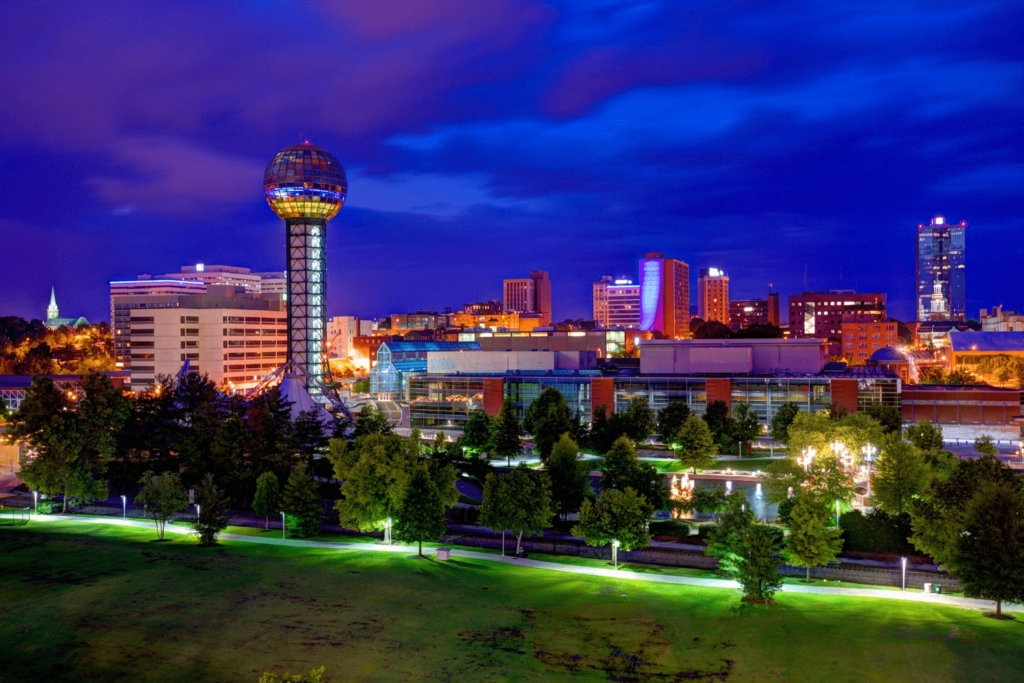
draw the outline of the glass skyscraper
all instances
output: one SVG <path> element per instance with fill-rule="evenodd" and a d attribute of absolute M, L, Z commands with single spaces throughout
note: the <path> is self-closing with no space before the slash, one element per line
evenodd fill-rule
<path fill-rule="evenodd" d="M 919 225 L 917 233 L 916 284 L 917 321 L 962 321 L 966 319 L 965 256 L 965 222 L 954 224 L 947 223 L 943 217 L 939 216 L 932 219 L 929 225 Z"/>

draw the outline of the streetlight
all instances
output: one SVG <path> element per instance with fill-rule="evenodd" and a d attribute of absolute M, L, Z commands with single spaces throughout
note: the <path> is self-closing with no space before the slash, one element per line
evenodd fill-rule
<path fill-rule="evenodd" d="M 286 536 L 285 519 L 285 512 L 281 510 L 280 515 L 281 513 L 282 523 L 282 540 L 285 540 Z"/>
<path fill-rule="evenodd" d="M 200 506 L 199 504 L 195 504 L 196 514 L 197 518 L 197 522 L 199 521 L 200 511 Z"/>
<path fill-rule="evenodd" d="M 836 526 L 839 527 L 840 502 L 837 498 L 835 505 L 836 511 Z"/>
<path fill-rule="evenodd" d="M 385 536 L 384 540 L 385 544 L 390 545 L 392 541 L 391 540 L 392 517 L 388 517 L 385 522 Z"/>
<path fill-rule="evenodd" d="M 902 587 L 902 591 L 906 591 L 906 573 L 907 557 L 901 557 L 901 565 Z"/>
<path fill-rule="evenodd" d="M 34 503 L 34 513 L 38 515 L 38 491 L 33 491 Z"/>
<path fill-rule="evenodd" d="M 614 568 L 617 570 L 617 551 L 620 543 L 617 539 L 613 539 L 612 544 L 612 552 Z"/>
<path fill-rule="evenodd" d="M 804 467 L 805 471 L 809 473 L 811 465 L 816 455 L 816 449 L 812 447 L 808 447 L 804 449 L 802 457 L 797 459 L 797 462 Z"/>
<path fill-rule="evenodd" d="M 120 497 L 122 501 L 123 509 L 123 519 L 126 519 L 126 495 L 122 494 Z"/>

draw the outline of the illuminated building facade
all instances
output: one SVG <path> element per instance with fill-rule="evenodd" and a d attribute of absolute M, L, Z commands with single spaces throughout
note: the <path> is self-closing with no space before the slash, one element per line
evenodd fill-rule
<path fill-rule="evenodd" d="M 684 338 L 689 336 L 690 307 L 689 284 L 689 269 L 686 263 L 678 259 L 666 258 L 660 253 L 648 253 L 645 258 L 640 260 L 640 330 L 647 332 L 660 332 L 665 338 Z"/>
<path fill-rule="evenodd" d="M 308 142 L 286 147 L 272 159 L 264 174 L 264 190 L 269 205 L 286 225 L 288 359 L 305 371 L 305 390 L 317 401 L 322 394 L 324 383 L 326 320 L 326 223 L 336 216 L 344 204 L 348 187 L 344 169 L 333 154 Z"/>
<path fill-rule="evenodd" d="M 197 281 L 188 281 L 155 279 L 151 280 L 110 281 L 111 321 L 114 348 L 115 364 L 118 369 L 130 370 L 131 366 L 131 337 L 130 318 L 136 310 L 146 310 L 164 308 L 173 308 L 179 306 L 179 298 L 206 294 L 207 284 Z"/>
<path fill-rule="evenodd" d="M 791 338 L 806 337 L 840 340 L 842 335 L 843 320 L 852 315 L 861 316 L 865 319 L 884 321 L 886 317 L 886 295 L 882 293 L 858 293 L 848 290 L 836 290 L 828 292 L 806 292 L 802 294 L 789 296 L 789 324 Z"/>
<path fill-rule="evenodd" d="M 620 327 L 626 329 L 638 329 L 640 324 L 640 286 L 629 279 L 622 278 L 613 280 L 611 276 L 604 276 L 601 281 L 593 283 L 593 315 L 595 323 L 602 327 Z"/>
<path fill-rule="evenodd" d="M 916 271 L 917 322 L 938 321 L 963 321 L 966 317 L 965 222 L 950 224 L 941 216 L 937 216 L 927 225 L 919 225 L 917 231 Z"/>
<path fill-rule="evenodd" d="M 863 364 L 877 351 L 883 348 L 896 346 L 898 342 L 897 322 L 881 322 L 870 317 L 864 321 L 857 316 L 849 316 L 842 324 L 843 357 L 851 364 Z"/>
<path fill-rule="evenodd" d="M 249 268 L 223 265 L 211 265 L 199 263 L 194 265 L 184 266 L 180 272 L 157 275 L 140 275 L 139 279 L 199 281 L 211 285 L 224 285 L 241 288 L 248 293 L 264 295 L 284 293 L 286 280 L 284 272 L 253 273 Z"/>
<path fill-rule="evenodd" d="M 698 317 L 705 321 L 715 321 L 728 326 L 730 321 L 729 294 L 729 277 L 722 271 L 716 268 L 709 268 L 699 270 L 698 285 Z"/>
<path fill-rule="evenodd" d="M 519 313 L 538 314 L 541 319 L 540 327 L 550 325 L 551 321 L 551 284 L 548 271 L 530 271 L 530 278 L 512 279 L 503 280 L 503 302 L 505 311 Z"/>

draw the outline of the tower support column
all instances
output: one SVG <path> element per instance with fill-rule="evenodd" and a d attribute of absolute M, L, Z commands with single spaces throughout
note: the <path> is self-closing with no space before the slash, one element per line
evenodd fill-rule
<path fill-rule="evenodd" d="M 324 382 L 324 349 L 326 321 L 325 299 L 326 271 L 326 219 L 299 218 L 286 220 L 288 235 L 288 303 L 288 358 L 306 370 L 305 388 L 316 399 Z"/>

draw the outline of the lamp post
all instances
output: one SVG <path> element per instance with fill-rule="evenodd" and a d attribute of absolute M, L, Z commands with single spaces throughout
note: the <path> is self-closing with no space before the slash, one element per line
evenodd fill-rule
<path fill-rule="evenodd" d="M 802 457 L 797 459 L 797 462 L 804 467 L 805 471 L 809 473 L 811 465 L 816 455 L 816 449 L 812 447 L 808 447 L 801 453 L 803 453 Z"/>
<path fill-rule="evenodd" d="M 123 509 L 123 519 L 126 519 L 126 495 L 122 494 L 120 497 L 122 501 Z"/>
<path fill-rule="evenodd" d="M 614 567 L 617 571 L 617 551 L 620 543 L 617 539 L 613 539 L 612 544 L 612 554 Z"/>
<path fill-rule="evenodd" d="M 384 540 L 385 544 L 389 545 L 392 543 L 391 536 L 392 523 L 392 518 L 388 517 L 385 522 L 385 535 Z"/>
<path fill-rule="evenodd" d="M 285 512 L 281 510 L 280 514 L 282 519 L 282 540 L 286 539 L 285 516 Z"/>
<path fill-rule="evenodd" d="M 901 573 L 902 581 L 901 579 L 902 587 L 902 591 L 905 592 L 906 588 L 906 573 L 907 557 L 901 557 Z"/>
<path fill-rule="evenodd" d="M 840 505 L 840 501 L 837 499 L 835 504 L 836 512 L 836 526 L 838 529 L 839 525 Z"/>
<path fill-rule="evenodd" d="M 34 514 L 38 514 L 38 491 L 33 491 L 34 503 Z"/>
<path fill-rule="evenodd" d="M 195 504 L 196 514 L 197 518 L 197 522 L 199 521 L 200 511 L 200 506 L 199 504 Z"/>

